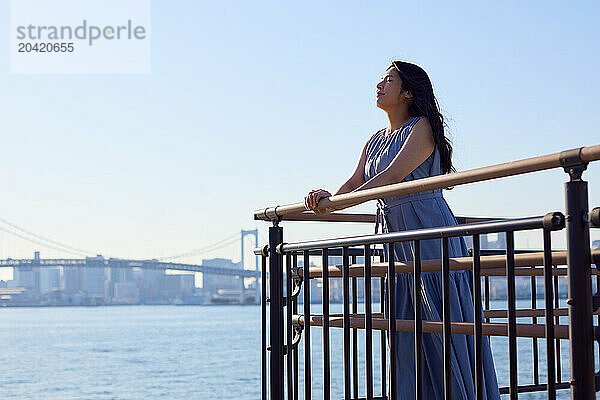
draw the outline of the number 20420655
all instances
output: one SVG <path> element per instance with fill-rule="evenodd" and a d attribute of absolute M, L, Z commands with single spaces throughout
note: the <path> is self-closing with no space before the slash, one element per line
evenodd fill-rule
<path fill-rule="evenodd" d="M 22 53 L 23 52 L 53 53 L 72 52 L 74 51 L 74 47 L 73 43 L 26 43 L 22 42 L 18 44 L 18 52 Z"/>

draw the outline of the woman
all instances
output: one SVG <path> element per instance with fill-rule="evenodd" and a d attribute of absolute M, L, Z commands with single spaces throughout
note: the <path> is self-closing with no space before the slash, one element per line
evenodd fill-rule
<path fill-rule="evenodd" d="M 427 73 L 417 65 L 394 60 L 377 85 L 377 106 L 386 112 L 389 122 L 388 126 L 376 132 L 365 144 L 353 174 L 335 193 L 335 195 L 452 172 L 452 147 L 444 132 L 444 122 Z M 433 227 L 455 225 L 456 221 L 439 188 L 429 191 L 378 200 L 378 221 L 384 233 Z M 475 398 L 474 365 L 474 337 L 465 335 L 452 335 L 452 399 L 467 399 Z M 425 333 L 423 337 L 423 399 L 443 399 L 443 338 L 441 334 Z M 396 370 L 398 385 L 397 399 L 415 399 L 414 336 L 412 332 L 397 332 Z M 471 290 L 472 271 L 452 271 L 450 275 L 451 321 L 473 322 L 474 318 Z M 427 272 L 422 274 L 422 315 L 425 320 L 441 320 L 443 303 L 441 293 L 442 281 L 440 272 Z M 413 319 L 413 274 L 396 274 L 396 307 L 398 319 Z M 491 400 L 500 399 L 488 338 L 483 337 L 484 398 Z M 320 215 L 334 210 L 318 208 L 319 199 L 331 196 L 330 192 L 321 189 L 311 191 L 305 198 L 305 207 Z M 421 259 L 441 259 L 441 240 L 433 239 L 421 242 Z M 414 247 L 413 242 L 401 242 L 394 246 L 395 261 L 409 261 L 413 259 Z M 449 257 L 469 256 L 463 238 L 455 237 L 449 240 Z"/>

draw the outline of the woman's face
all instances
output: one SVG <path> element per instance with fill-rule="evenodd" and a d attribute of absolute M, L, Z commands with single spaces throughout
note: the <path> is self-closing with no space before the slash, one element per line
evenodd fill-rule
<path fill-rule="evenodd" d="M 384 110 L 388 110 L 398 106 L 409 101 L 411 97 L 409 91 L 402 91 L 402 80 L 395 68 L 391 68 L 386 71 L 377 85 L 376 95 L 377 97 L 376 102 L 376 106 Z"/>

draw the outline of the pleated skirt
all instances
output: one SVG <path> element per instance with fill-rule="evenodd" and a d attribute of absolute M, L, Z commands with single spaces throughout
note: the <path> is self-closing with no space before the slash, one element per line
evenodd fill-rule
<path fill-rule="evenodd" d="M 446 202 L 441 195 L 411 196 L 396 204 L 381 206 L 383 232 L 395 232 L 434 227 L 455 225 L 456 221 Z M 452 399 L 475 399 L 475 341 L 473 335 L 452 334 L 451 338 L 452 378 Z M 420 398 L 431 400 L 443 399 L 444 387 L 444 362 L 443 335 L 439 333 L 423 333 L 422 340 L 423 364 L 423 392 Z M 415 399 L 415 355 L 414 334 L 410 332 L 398 332 L 396 358 L 397 400 Z M 472 293 L 473 272 L 468 271 L 451 271 L 449 284 L 450 312 L 452 322 L 474 322 L 474 307 Z M 442 280 L 441 272 L 423 272 L 420 291 L 422 300 L 421 307 L 423 320 L 441 321 L 443 313 Z M 413 297 L 414 277 L 412 273 L 396 274 L 396 295 L 395 302 L 397 319 L 414 319 L 414 301 Z M 500 399 L 496 375 L 488 337 L 482 336 L 482 347 L 484 399 L 493 400 Z M 421 260 L 441 259 L 441 239 L 429 239 L 420 242 Z M 394 243 L 394 257 L 396 261 L 412 261 L 414 257 L 414 243 L 411 241 Z M 448 240 L 448 253 L 450 257 L 460 257 L 469 256 L 464 240 L 458 236 Z M 389 255 L 389 249 L 385 246 L 386 259 Z"/>

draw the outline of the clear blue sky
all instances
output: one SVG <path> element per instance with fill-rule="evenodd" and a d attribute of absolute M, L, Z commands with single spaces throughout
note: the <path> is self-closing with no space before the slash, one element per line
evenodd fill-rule
<path fill-rule="evenodd" d="M 319 187 L 334 190 L 347 178 L 367 137 L 388 123 L 383 112 L 375 107 L 375 85 L 392 58 L 418 63 L 428 71 L 443 111 L 448 118 L 455 151 L 455 165 L 461 170 L 599 143 L 600 83 L 599 2 L 482 2 L 248 2 L 154 1 L 152 5 L 152 74 L 143 75 L 15 75 L 9 73 L 9 0 L 2 0 L 0 14 L 1 50 L 6 56 L 0 59 L 0 97 L 2 137 L 0 216 L 44 236 L 109 256 L 150 258 L 171 255 L 202 247 L 239 230 L 259 227 L 264 238 L 268 225 L 252 221 L 252 210 L 266 206 L 300 201 L 307 190 Z M 456 188 L 445 195 L 456 215 L 531 216 L 563 208 L 563 172 L 557 171 Z M 286 241 L 371 232 L 371 226 L 290 223 L 285 228 Z M 34 248 L 0 232 L 0 257 L 28 256 Z M 600 205 L 600 167 L 589 167 L 590 205 Z M 235 245 L 204 257 L 222 256 L 239 259 L 239 246 Z M 42 256 L 60 255 L 42 248 Z"/>

